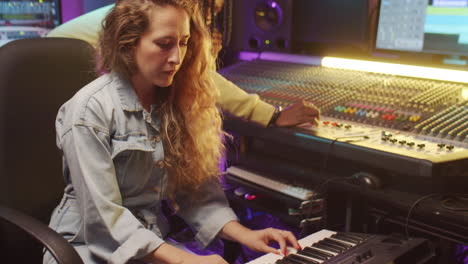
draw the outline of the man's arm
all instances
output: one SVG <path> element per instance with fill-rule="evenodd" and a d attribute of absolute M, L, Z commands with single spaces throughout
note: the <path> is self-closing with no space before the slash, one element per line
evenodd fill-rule
<path fill-rule="evenodd" d="M 262 101 L 258 95 L 254 94 L 248 94 L 233 83 L 222 76 L 218 73 L 214 73 L 213 76 L 216 86 L 220 90 L 220 95 L 218 99 L 218 103 L 223 110 L 238 117 L 244 118 L 247 120 L 252 121 L 264 126 L 266 127 L 275 111 L 275 107 Z"/>

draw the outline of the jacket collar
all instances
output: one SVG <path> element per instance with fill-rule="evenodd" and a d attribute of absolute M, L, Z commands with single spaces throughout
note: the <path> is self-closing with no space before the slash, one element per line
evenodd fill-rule
<path fill-rule="evenodd" d="M 114 83 L 122 105 L 122 108 L 126 111 L 132 112 L 143 111 L 143 107 L 138 99 L 137 95 L 134 89 L 129 81 L 123 78 L 116 72 L 111 73 L 112 82 Z"/>

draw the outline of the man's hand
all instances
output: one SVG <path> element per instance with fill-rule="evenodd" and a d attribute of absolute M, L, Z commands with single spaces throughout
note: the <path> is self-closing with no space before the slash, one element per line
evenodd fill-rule
<path fill-rule="evenodd" d="M 318 122 L 320 114 L 320 110 L 311 103 L 304 100 L 302 100 L 290 106 L 281 112 L 275 123 L 276 126 L 281 127 L 293 126 L 305 123 L 310 123 L 313 125 L 318 125 Z"/>

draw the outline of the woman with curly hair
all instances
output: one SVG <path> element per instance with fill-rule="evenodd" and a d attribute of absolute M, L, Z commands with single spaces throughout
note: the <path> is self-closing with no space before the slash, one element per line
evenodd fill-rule
<path fill-rule="evenodd" d="M 268 245 L 270 241 L 276 241 L 284 252 L 287 243 L 300 248 L 292 233 L 271 228 L 253 231 L 239 224 L 235 215 L 228 205 L 218 181 L 218 162 L 223 153 L 222 131 L 220 114 L 216 106 L 217 90 L 212 79 L 215 63 L 211 51 L 210 37 L 194 0 L 119 0 L 106 17 L 98 46 L 98 66 L 103 75 L 83 88 L 60 108 L 56 121 L 57 144 L 63 153 L 64 174 L 66 185 L 64 197 L 52 216 L 50 226 L 71 243 L 86 263 L 226 263 L 219 255 L 199 256 L 180 249 L 167 241 L 168 225 L 161 211 L 161 202 L 167 199 L 179 215 L 195 230 L 197 242 L 206 247 L 214 238 L 219 237 L 236 241 L 254 250 L 267 253 L 278 251 Z M 54 263 L 52 255 L 46 254 L 43 263 Z"/>

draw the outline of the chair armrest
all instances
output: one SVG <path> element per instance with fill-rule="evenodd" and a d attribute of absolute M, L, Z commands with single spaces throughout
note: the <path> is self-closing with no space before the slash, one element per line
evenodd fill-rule
<path fill-rule="evenodd" d="M 18 227 L 27 233 L 44 246 L 48 250 L 58 263 L 73 264 L 84 264 L 81 258 L 72 246 L 61 236 L 46 225 L 32 217 L 29 216 L 17 210 L 5 207 L 0 205 L 0 220 L 4 220 Z"/>

